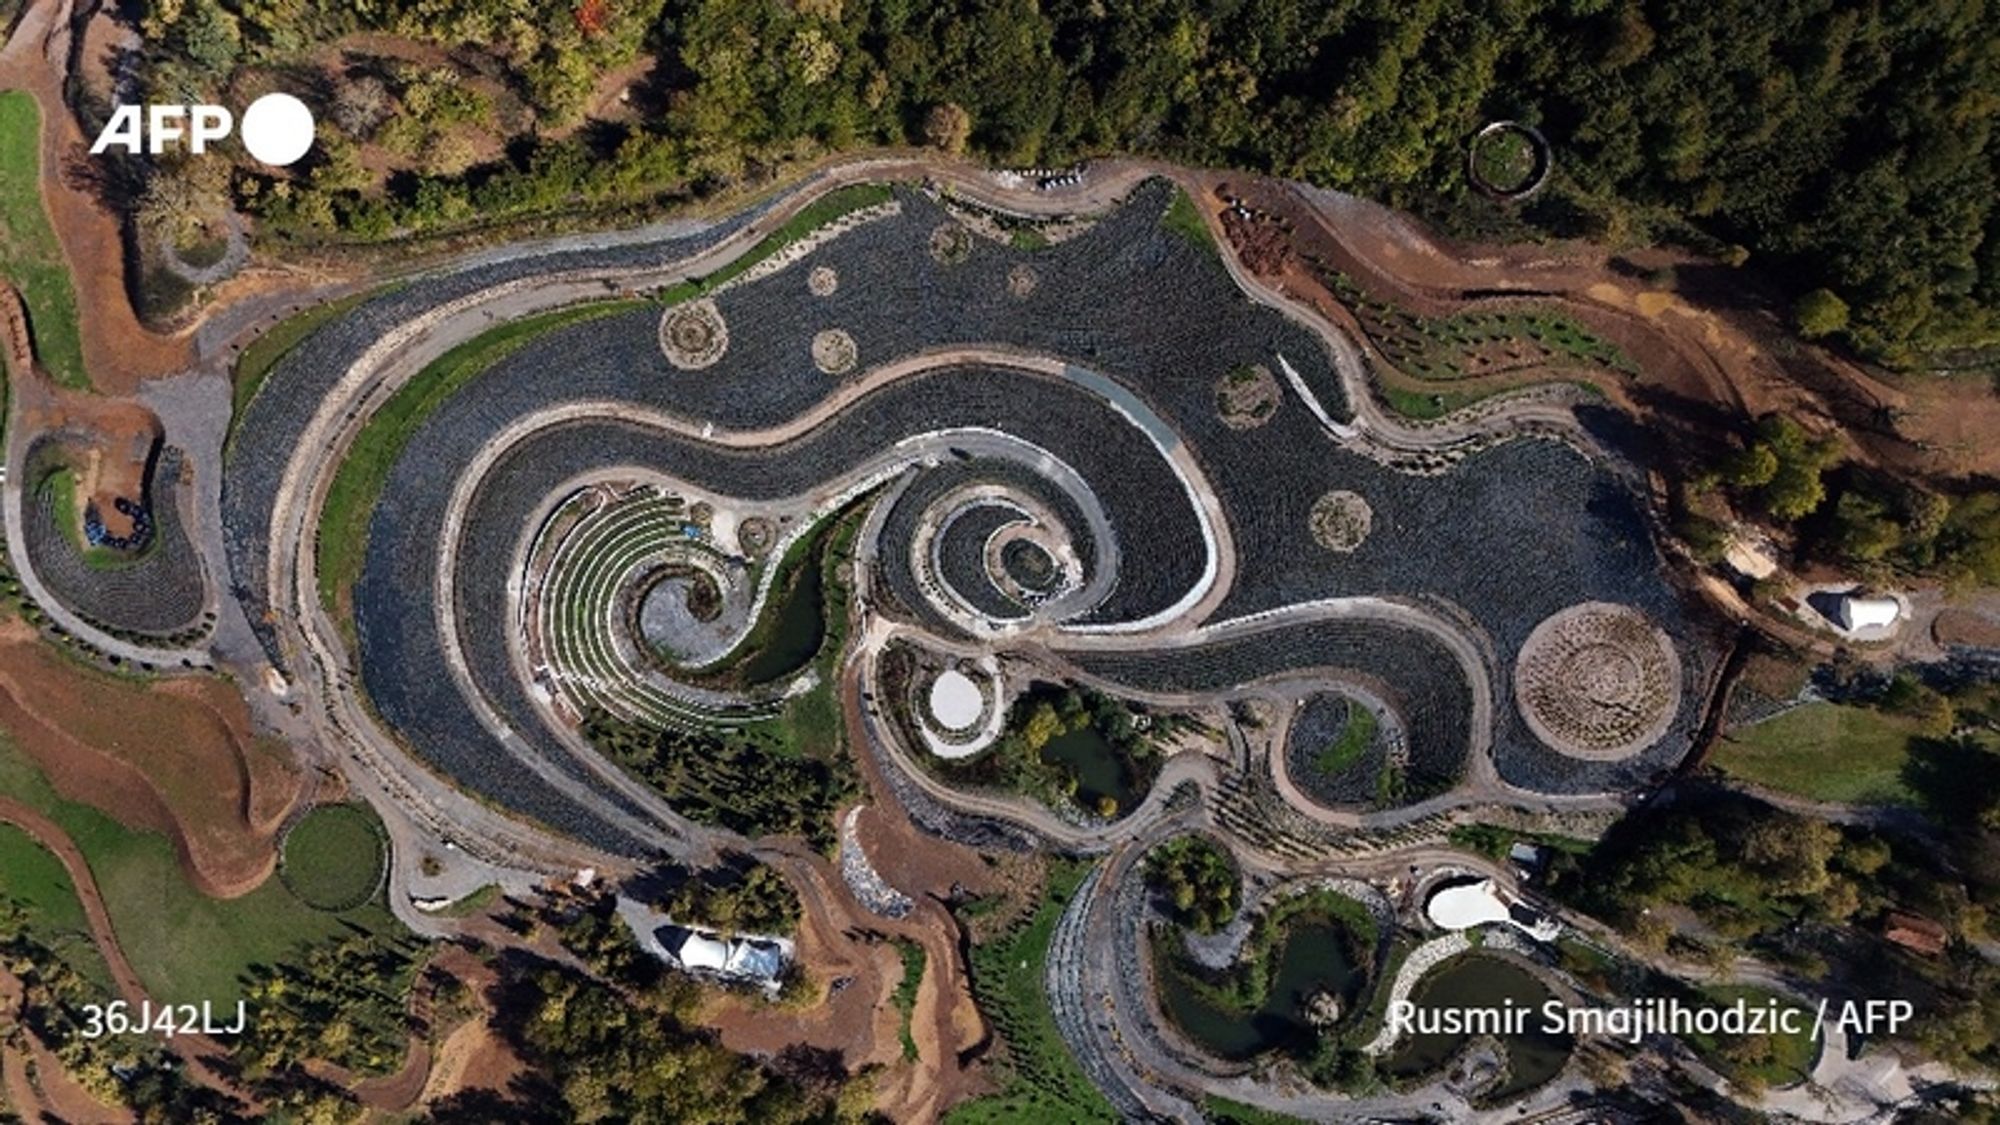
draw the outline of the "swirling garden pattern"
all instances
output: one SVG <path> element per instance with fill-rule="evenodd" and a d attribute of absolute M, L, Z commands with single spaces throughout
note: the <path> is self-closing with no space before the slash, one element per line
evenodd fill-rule
<path fill-rule="evenodd" d="M 1628 470 L 1577 425 L 1509 428 L 1505 409 L 1487 411 L 1477 442 L 1422 459 L 1365 424 L 1365 386 L 1333 332 L 1243 289 L 1222 250 L 1165 220 L 1180 189 L 1152 178 L 1061 242 L 1009 244 L 976 234 L 922 186 L 891 183 L 862 220 L 836 218 L 773 249 L 774 227 L 824 188 L 810 188 L 690 237 L 517 257 L 417 281 L 335 318 L 280 363 L 241 419 L 223 470 L 229 578 L 280 681 L 317 694 L 328 718 L 406 796 L 437 774 L 552 852 L 565 840 L 608 860 L 701 859 L 693 840 L 746 842 L 697 825 L 586 737 L 597 720 L 692 732 L 755 728 L 812 691 L 919 699 L 883 689 L 885 664 L 981 669 L 981 724 L 1033 680 L 1066 681 L 1159 707 L 1276 707 L 1292 740 L 1210 761 L 1177 754 L 1141 801 L 1106 818 L 954 786 L 916 764 L 929 750 L 892 716 L 863 707 L 863 746 L 918 824 L 979 843 L 1028 841 L 1112 859 L 1081 889 L 1057 939 L 1134 894 L 1135 857 L 1193 816 L 1266 865 L 1312 865 L 1449 808 L 1485 801 L 1554 807 L 1623 789 L 1679 762 L 1694 736 L 1719 648 L 1664 573 Z M 488 322 L 596 301 L 624 302 L 604 316 L 549 329 L 504 354 L 434 404 L 387 470 L 352 591 L 351 638 L 320 596 L 313 528 L 339 454 L 387 394 Z M 754 674 L 739 659 L 770 639 L 794 592 L 848 561 L 838 652 Z M 1064 1036 L 1115 1104 L 1136 1112 L 1177 1105 L 1192 1072 L 1155 1089 L 1089 1023 L 1066 1020 L 1081 982 L 1050 972 Z M 682 660 L 641 635 L 639 606 L 661 577 L 695 575 L 676 590 L 675 621 L 705 621 L 700 657 Z M 1063 972 L 1128 971 L 1142 938 L 1125 929 L 1116 949 L 1091 953 Z M 1608 631 L 1629 658 L 1616 675 L 1579 670 L 1575 656 Z M 1359 721 L 1352 763 L 1312 776 L 1312 751 Z M 1543 624 L 1578 606 L 1602 606 L 1586 636 Z M 470 813 L 447 794 L 428 802 L 436 824 Z M 1331 1096 L 1296 1091 L 1287 1106 L 1318 1112 Z M 1400 780 L 1388 796 L 1366 781 L 1389 767 Z M 1643 722 L 1616 719 L 1632 699 L 1645 703 Z M 711 284 L 744 255 L 760 263 Z"/>

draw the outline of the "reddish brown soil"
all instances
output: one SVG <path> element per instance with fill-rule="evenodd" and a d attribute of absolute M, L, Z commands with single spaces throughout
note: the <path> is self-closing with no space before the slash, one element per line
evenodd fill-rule
<path fill-rule="evenodd" d="M 275 866 L 275 829 L 300 792 L 300 778 L 283 746 L 255 736 L 242 698 L 223 680 L 192 678 L 147 686 L 78 666 L 50 648 L 18 621 L 0 627 L 0 722 L 64 797 L 97 807 L 130 827 L 159 832 L 172 841 L 191 880 L 206 893 L 226 897 L 247 892 L 263 882 Z"/>
<path fill-rule="evenodd" d="M 1968 609 L 1948 609 L 1938 614 L 1932 625 L 1933 640 L 1940 645 L 2000 648 L 2000 620 Z"/>
<path fill-rule="evenodd" d="M 1356 324 L 1312 277 L 1313 268 L 1339 270 L 1370 295 L 1426 316 L 1514 307 L 1524 297 L 1563 313 L 1621 348 L 1644 372 L 1638 379 L 1589 377 L 1618 401 L 1639 404 L 1641 416 L 1687 428 L 1783 411 L 1842 435 L 1850 457 L 1929 478 L 2000 472 L 2000 445 L 1984 439 L 2000 429 L 2000 391 L 1990 379 L 1890 375 L 1798 341 L 1752 278 L 1708 263 L 1657 252 L 1624 256 L 1586 244 L 1488 246 L 1454 245 L 1403 216 L 1360 200 L 1336 207 L 1309 200 L 1282 182 L 1233 175 L 1206 177 L 1208 203 L 1250 265 L 1349 328 Z M 1444 386 L 1389 371 L 1409 389 L 1495 391 L 1536 377 L 1455 380 Z M 1686 281 L 1664 289 L 1644 279 L 1635 259 L 1677 266 Z M 1257 216 L 1250 223 L 1229 215 L 1218 193 L 1243 200 Z"/>
<path fill-rule="evenodd" d="M 60 97 L 65 61 L 50 59 L 37 40 L 47 18 L 32 12 L 23 17 L 18 41 L 0 64 L 0 88 L 18 88 L 32 95 L 40 107 L 42 122 L 42 198 L 67 260 L 77 293 L 84 360 L 94 387 L 111 395 L 129 395 L 143 379 L 185 369 L 193 355 L 189 339 L 151 333 L 140 325 L 127 295 L 124 277 L 124 245 L 119 222 L 96 195 L 97 162 L 88 154 L 89 143 Z M 44 4 L 43 9 L 68 11 L 67 5 Z"/>
<path fill-rule="evenodd" d="M 24 1030 L 15 1043 L 0 1044 L 0 1109 L 10 1109 L 24 1120 L 55 1120 L 84 1125 L 118 1125 L 135 1120 L 129 1111 L 101 1103 L 69 1075 L 58 1058 L 40 1041 Z M 24 994 L 18 977 L 0 969 L 0 1025 L 17 1023 Z"/>

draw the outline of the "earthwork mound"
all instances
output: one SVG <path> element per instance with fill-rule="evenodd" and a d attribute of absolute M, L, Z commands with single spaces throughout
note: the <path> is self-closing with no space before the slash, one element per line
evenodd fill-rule
<path fill-rule="evenodd" d="M 669 363 L 683 370 L 696 370 L 708 367 L 717 362 L 728 349 L 728 335 L 726 323 L 713 301 L 702 299 L 674 306 L 663 315 L 660 327 L 660 345 Z"/>
<path fill-rule="evenodd" d="M 1366 539 L 1372 527 L 1372 509 L 1364 498 L 1352 491 L 1334 490 L 1323 495 L 1315 502 L 1308 521 L 1314 538 L 1322 547 L 1337 553 L 1350 553 L 1359 548 Z"/>
<path fill-rule="evenodd" d="M 1563 609 L 1538 625 L 1522 647 L 1515 666 L 1515 694 L 1521 714 L 1534 734 L 1549 747 L 1572 757 L 1601 760 L 1626 758 L 1657 742 L 1671 725 L 1681 698 L 1681 660 L 1667 636 L 1638 609 L 1609 603 L 1589 602 Z"/>
<path fill-rule="evenodd" d="M 308 810 L 287 833 L 281 850 L 280 874 L 289 890 L 315 909 L 337 913 L 359 908 L 377 893 L 386 874 L 387 848 L 384 832 L 371 811 L 354 804 L 327 804 Z"/>

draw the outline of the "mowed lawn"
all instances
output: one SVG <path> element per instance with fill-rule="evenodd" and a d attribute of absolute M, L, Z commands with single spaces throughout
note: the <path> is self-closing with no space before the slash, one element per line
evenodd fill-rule
<path fill-rule="evenodd" d="M 1902 778 L 1917 725 L 1906 718 L 1873 709 L 1816 701 L 1730 734 L 1718 744 L 1712 762 L 1733 778 L 1815 800 L 1856 804 L 1915 804 L 1917 799 Z"/>
<path fill-rule="evenodd" d="M 90 388 L 81 348 L 76 297 L 60 245 L 43 209 L 39 173 L 40 108 L 29 94 L 17 91 L 0 92 L 0 272 L 18 288 L 28 309 L 37 357 L 53 379 L 64 386 L 80 389 Z"/>
<path fill-rule="evenodd" d="M 112 984 L 110 973 L 96 947 L 74 887 L 60 860 L 24 831 L 10 824 L 0 824 L 0 897 L 12 901 L 23 910 L 29 934 L 85 978 L 109 991 Z"/>
<path fill-rule="evenodd" d="M 38 768 L 9 741 L 0 737 L 0 791 L 47 814 L 68 833 L 87 860 L 124 953 L 154 999 L 170 1003 L 232 1003 L 243 995 L 240 979 L 253 965 L 282 963 L 303 944 L 340 937 L 356 927 L 375 932 L 395 928 L 393 917 L 376 901 L 346 913 L 322 913 L 301 901 L 274 875 L 251 893 L 229 900 L 211 899 L 187 883 L 170 842 L 158 834 L 129 829 L 94 808 L 61 798 Z"/>

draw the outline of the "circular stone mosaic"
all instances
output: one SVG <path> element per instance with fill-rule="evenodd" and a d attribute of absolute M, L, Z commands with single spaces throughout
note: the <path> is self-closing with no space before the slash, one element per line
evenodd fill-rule
<path fill-rule="evenodd" d="M 1514 682 L 1517 707 L 1535 736 L 1555 751 L 1574 757 L 1600 760 L 1625 758 L 1655 743 L 1667 732 L 1678 710 L 1682 691 L 1680 659 L 1669 638 L 1638 609 L 1613 603 L 1589 602 L 1567 608 L 1542 621 L 1526 640 L 1516 661 Z"/>
<path fill-rule="evenodd" d="M 711 366 L 721 358 L 728 348 L 727 325 L 713 300 L 702 299 L 674 306 L 663 315 L 659 332 L 660 345 L 669 364 L 684 370 L 697 370 Z"/>
<path fill-rule="evenodd" d="M 1359 548 L 1368 536 L 1372 527 L 1372 509 L 1364 498 L 1357 493 L 1345 490 L 1334 490 L 1323 495 L 1314 503 L 1309 519 L 1312 536 L 1323 548 L 1339 553 L 1350 553 Z"/>
<path fill-rule="evenodd" d="M 952 265 L 961 263 L 969 259 L 972 249 L 972 233 L 956 222 L 945 222 L 934 229 L 929 238 L 929 250 L 932 257 L 941 264 Z"/>
<path fill-rule="evenodd" d="M 833 268 L 826 266 L 816 266 L 807 275 L 807 285 L 810 293 L 815 296 L 826 297 L 835 293 L 838 287 L 838 275 Z"/>
<path fill-rule="evenodd" d="M 1039 282 L 1039 277 L 1033 267 L 1025 263 L 1020 263 L 1011 268 L 1007 276 L 1007 290 L 1010 296 L 1019 299 L 1025 298 L 1033 293 Z"/>
<path fill-rule="evenodd" d="M 811 343 L 811 353 L 814 364 L 823 373 L 833 375 L 843 374 L 855 368 L 858 358 L 858 349 L 852 337 L 842 329 L 827 329 L 816 334 Z"/>

